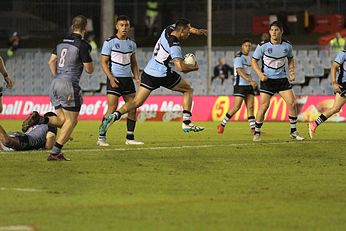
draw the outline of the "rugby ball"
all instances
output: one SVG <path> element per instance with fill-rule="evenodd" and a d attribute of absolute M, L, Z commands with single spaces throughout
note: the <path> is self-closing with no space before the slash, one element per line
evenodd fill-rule
<path fill-rule="evenodd" d="M 189 53 L 185 55 L 184 59 L 184 63 L 194 65 L 196 64 L 196 58 L 194 54 L 190 53 Z"/>

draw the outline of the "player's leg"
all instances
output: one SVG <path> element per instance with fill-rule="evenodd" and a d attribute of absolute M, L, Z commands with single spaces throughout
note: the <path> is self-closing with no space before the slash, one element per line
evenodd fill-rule
<path fill-rule="evenodd" d="M 0 112 L 1 114 L 3 109 L 2 98 L 2 91 L 0 86 Z"/>
<path fill-rule="evenodd" d="M 119 96 L 115 94 L 107 94 L 108 107 L 107 112 L 102 119 L 100 127 L 102 126 L 104 120 L 111 114 L 116 111 L 116 109 L 118 105 Z M 102 133 L 99 130 L 98 142 L 97 140 L 97 145 L 104 146 L 109 146 L 106 139 L 106 131 Z"/>
<path fill-rule="evenodd" d="M 311 139 L 316 131 L 317 127 L 327 120 L 329 118 L 336 113 L 338 113 L 346 102 L 346 98 L 344 93 L 343 96 L 338 93 L 335 96 L 335 98 L 333 106 L 329 109 L 323 113 L 313 122 L 309 123 L 309 135 Z"/>
<path fill-rule="evenodd" d="M 244 98 L 240 96 L 234 96 L 234 99 L 233 106 L 226 114 L 224 118 L 221 123 L 221 124 L 218 125 L 217 130 L 219 134 L 222 134 L 224 132 L 224 128 L 229 120 L 230 120 L 235 113 L 240 109 L 243 102 Z"/>
<path fill-rule="evenodd" d="M 290 135 L 292 139 L 299 140 L 304 140 L 304 137 L 300 136 L 297 130 L 296 123 L 297 125 L 297 114 L 296 99 L 294 93 L 292 89 L 286 89 L 288 90 L 280 91 L 279 93 L 280 95 L 284 100 L 285 101 L 288 108 L 289 115 L 288 115 L 290 123 Z"/>
<path fill-rule="evenodd" d="M 48 158 L 48 160 L 62 160 L 59 158 L 64 158 L 64 160 L 69 160 L 62 156 L 61 151 L 65 143 L 69 140 L 74 129 L 78 122 L 78 120 L 79 110 L 71 111 L 72 110 L 67 110 L 63 108 L 62 110 L 65 117 L 65 121 L 60 129 L 60 132 L 52 149 Z"/>
<path fill-rule="evenodd" d="M 136 124 L 136 109 L 138 108 L 135 108 L 128 111 L 127 124 L 127 128 L 126 141 L 125 143 L 129 145 L 139 145 L 144 144 L 143 142 L 135 140 L 134 132 Z M 124 95 L 123 98 L 126 104 L 127 102 L 132 103 L 132 102 L 135 98 L 136 93 L 131 93 L 133 94 Z"/>
<path fill-rule="evenodd" d="M 22 150 L 20 141 L 18 137 L 12 137 L 7 134 L 4 128 L 0 125 L 0 148 L 4 150 L 5 151 L 9 151 L 13 149 L 16 150 Z"/>
<path fill-rule="evenodd" d="M 188 132 L 192 131 L 197 132 L 204 130 L 204 127 L 197 126 L 192 123 L 191 120 L 192 112 L 191 114 L 192 101 L 193 89 L 189 83 L 185 80 L 184 79 L 180 79 L 180 82 L 177 78 L 177 84 L 170 88 L 171 90 L 176 91 L 183 93 L 183 121 L 182 128 L 184 132 Z M 177 73 L 176 75 L 177 75 L 180 77 Z"/>
<path fill-rule="evenodd" d="M 147 88 L 140 86 L 133 101 L 125 103 L 120 109 L 111 114 L 106 118 L 104 119 L 102 124 L 99 129 L 100 134 L 101 133 L 105 133 L 112 124 L 116 121 L 120 119 L 122 115 L 141 106 L 149 96 L 152 90 L 150 90 Z"/>
<path fill-rule="evenodd" d="M 254 108 L 254 95 L 252 94 L 247 94 L 245 100 L 245 104 L 246 104 L 248 120 L 252 134 L 254 134 L 255 130 L 255 125 Z"/>
<path fill-rule="evenodd" d="M 260 107 L 258 111 L 256 116 L 255 127 L 255 131 L 253 141 L 259 141 L 262 139 L 260 138 L 261 132 L 261 128 L 263 124 L 265 114 L 267 111 L 269 107 L 270 103 L 270 99 L 271 97 L 274 93 L 261 92 L 260 95 Z"/>

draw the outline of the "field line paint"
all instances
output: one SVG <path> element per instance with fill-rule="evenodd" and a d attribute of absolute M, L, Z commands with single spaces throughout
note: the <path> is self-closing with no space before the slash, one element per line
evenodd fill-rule
<path fill-rule="evenodd" d="M 196 145 L 192 145 L 170 146 L 161 146 L 149 147 L 145 147 L 145 145 L 141 145 L 141 147 L 136 146 L 130 146 L 122 148 L 115 148 L 117 147 L 112 148 L 106 147 L 102 148 L 100 147 L 85 149 L 67 149 L 63 150 L 68 153 L 79 152 L 77 153 L 84 152 L 107 151 L 135 151 L 156 150 L 179 149 L 207 148 L 228 147 L 251 146 L 256 146 L 261 145 L 259 146 L 278 145 L 284 145 L 307 144 L 312 144 L 316 142 L 308 141 L 283 141 L 281 142 L 275 142 L 243 143 L 220 144 L 214 144 Z M 28 151 L 12 152 L 6 155 L 10 155 L 16 153 L 20 154 L 36 152 L 47 152 L 50 150 L 38 150 L 34 151 Z M 318 143 L 334 143 L 336 142 L 324 141 L 326 142 L 321 141 Z"/>
<path fill-rule="evenodd" d="M 32 226 L 28 225 L 14 225 L 12 226 L 0 226 L 0 231 L 33 231 L 36 229 Z"/>
<path fill-rule="evenodd" d="M 12 188 L 4 187 L 0 187 L 0 191 L 12 191 L 27 192 L 40 192 L 45 191 L 45 190 L 30 188 Z"/>

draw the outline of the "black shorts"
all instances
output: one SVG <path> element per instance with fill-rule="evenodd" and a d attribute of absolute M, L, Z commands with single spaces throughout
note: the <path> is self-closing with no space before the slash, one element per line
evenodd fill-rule
<path fill-rule="evenodd" d="M 167 76 L 163 77 L 154 77 L 144 72 L 142 73 L 141 78 L 141 86 L 148 89 L 152 91 L 162 86 L 166 88 L 171 89 L 175 87 L 181 81 L 181 77 L 178 73 L 173 71 L 168 73 Z"/>
<path fill-rule="evenodd" d="M 345 97 L 346 95 L 346 82 L 342 83 L 340 83 L 338 84 L 342 86 L 342 89 L 340 93 L 339 92 L 340 96 Z"/>
<path fill-rule="evenodd" d="M 118 77 L 117 80 L 119 81 L 118 86 L 119 87 L 114 88 L 112 87 L 108 78 L 107 79 L 107 94 L 110 94 L 118 96 L 126 95 L 131 94 L 136 92 L 136 91 L 133 79 L 132 77 Z"/>
<path fill-rule="evenodd" d="M 5 147 L 8 147 L 18 151 L 28 150 L 32 150 L 31 146 L 29 144 L 29 138 L 26 134 L 19 132 L 9 132 L 8 135 L 13 138 L 17 138 L 19 142 L 11 142 L 11 145 Z"/>
<path fill-rule="evenodd" d="M 4 96 L 3 95 L 3 87 L 0 87 L 0 97 Z"/>
<path fill-rule="evenodd" d="M 292 85 L 289 82 L 287 78 L 282 78 L 280 79 L 269 79 L 265 81 L 261 81 L 260 84 L 260 92 L 268 94 L 272 96 L 273 95 L 278 92 L 287 90 L 292 89 Z"/>
<path fill-rule="evenodd" d="M 255 95 L 255 93 L 253 87 L 251 85 L 243 86 L 235 85 L 234 87 L 234 91 L 233 96 L 239 96 L 243 98 L 247 97 L 245 96 L 252 94 L 250 95 Z"/>

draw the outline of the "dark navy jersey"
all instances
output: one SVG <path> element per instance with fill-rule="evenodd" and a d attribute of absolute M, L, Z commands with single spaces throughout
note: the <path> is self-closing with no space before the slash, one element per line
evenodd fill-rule
<path fill-rule="evenodd" d="M 90 55 L 91 47 L 87 42 L 82 39 L 81 35 L 73 33 L 71 35 L 65 38 L 60 42 L 56 46 L 52 53 L 57 55 L 57 74 L 56 78 L 63 79 L 67 79 L 73 82 L 79 83 L 80 77 L 82 73 L 83 69 L 83 63 L 88 63 L 93 62 Z"/>
<path fill-rule="evenodd" d="M 53 132 L 51 133 L 57 134 L 57 128 L 49 126 L 50 125 L 44 124 L 40 124 L 42 125 L 36 125 L 32 127 L 29 131 L 25 133 L 27 135 L 28 139 L 29 146 L 33 148 L 31 149 L 39 149 L 45 147 L 46 140 L 46 136 L 48 132 Z"/>

